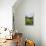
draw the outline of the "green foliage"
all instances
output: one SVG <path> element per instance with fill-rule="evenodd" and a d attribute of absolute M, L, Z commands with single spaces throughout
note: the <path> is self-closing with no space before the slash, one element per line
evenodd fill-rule
<path fill-rule="evenodd" d="M 33 25 L 33 17 L 25 17 L 25 24 L 28 25 Z"/>

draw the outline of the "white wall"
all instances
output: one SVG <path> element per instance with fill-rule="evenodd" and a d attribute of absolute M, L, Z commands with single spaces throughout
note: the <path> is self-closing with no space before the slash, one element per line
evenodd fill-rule
<path fill-rule="evenodd" d="M 42 46 L 46 46 L 46 0 L 42 0 L 41 3 L 41 34 Z"/>
<path fill-rule="evenodd" d="M 31 39 L 35 41 L 36 45 L 37 46 L 42 46 L 40 45 L 41 43 L 41 33 L 40 35 L 41 29 L 40 21 L 40 17 L 41 13 L 40 15 L 41 11 L 41 1 L 39 0 L 23 0 L 23 2 L 19 5 L 16 7 L 15 8 L 15 4 L 13 8 L 14 8 L 13 11 L 14 9 L 15 22 L 15 28 L 19 31 L 17 32 L 22 32 L 23 33 L 25 38 Z M 26 26 L 25 23 L 25 15 L 30 14 L 32 11 L 34 15 L 33 18 L 34 16 L 34 25 L 30 26 Z"/>
<path fill-rule="evenodd" d="M 6 27 L 10 29 L 12 28 L 12 8 L 13 4 L 17 1 L 15 0 L 0 0 L 0 27 Z"/>

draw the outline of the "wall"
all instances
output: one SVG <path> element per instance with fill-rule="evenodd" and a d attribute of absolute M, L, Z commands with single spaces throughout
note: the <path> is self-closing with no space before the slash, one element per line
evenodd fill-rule
<path fill-rule="evenodd" d="M 12 28 L 12 21 L 13 23 L 12 18 L 12 14 L 13 16 L 12 11 L 12 7 L 16 1 L 17 0 L 0 0 L 0 32 L 1 34 L 0 33 L 0 38 L 6 38 L 4 37 L 10 35 L 10 32 L 7 30 L 5 33 L 4 29 L 3 29 L 5 27 L 9 29 L 10 31 Z M 2 26 L 3 28 L 2 29 L 1 28 Z M 3 30 L 3 33 L 1 33 L 2 32 Z M 9 37 L 8 36 L 8 38 L 9 38 Z"/>
<path fill-rule="evenodd" d="M 13 6 L 14 17 L 15 21 L 14 23 L 15 25 L 15 29 L 19 30 L 18 31 L 18 32 L 22 32 L 23 34 L 23 36 L 26 40 L 26 38 L 29 39 L 34 40 L 36 45 L 37 46 L 41 46 L 41 33 L 40 35 L 41 29 L 40 21 L 40 17 L 41 13 L 40 15 L 41 11 L 41 4 L 40 0 L 23 0 L 20 4 L 16 4 L 19 6 L 15 7 L 16 5 Z M 26 26 L 25 23 L 25 15 L 27 15 L 27 16 L 31 14 L 31 11 L 34 15 L 33 14 L 34 20 L 34 25 L 30 26 L 32 25 Z"/>
<path fill-rule="evenodd" d="M 13 4 L 17 1 L 15 0 L 0 0 L 0 27 L 6 27 L 10 29 L 12 29 L 12 8 Z"/>
<path fill-rule="evenodd" d="M 42 0 L 41 3 L 41 36 L 42 46 L 46 46 L 46 0 Z"/>

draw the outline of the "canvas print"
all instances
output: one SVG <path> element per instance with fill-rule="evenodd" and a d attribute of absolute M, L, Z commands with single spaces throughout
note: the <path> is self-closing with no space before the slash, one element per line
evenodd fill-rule
<path fill-rule="evenodd" d="M 33 25 L 33 17 L 29 17 L 25 16 L 25 25 Z"/>

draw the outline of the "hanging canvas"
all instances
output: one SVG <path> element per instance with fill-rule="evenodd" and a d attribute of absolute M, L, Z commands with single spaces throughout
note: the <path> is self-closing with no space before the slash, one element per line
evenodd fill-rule
<path fill-rule="evenodd" d="M 31 17 L 25 16 L 25 25 L 33 25 L 33 17 Z"/>

